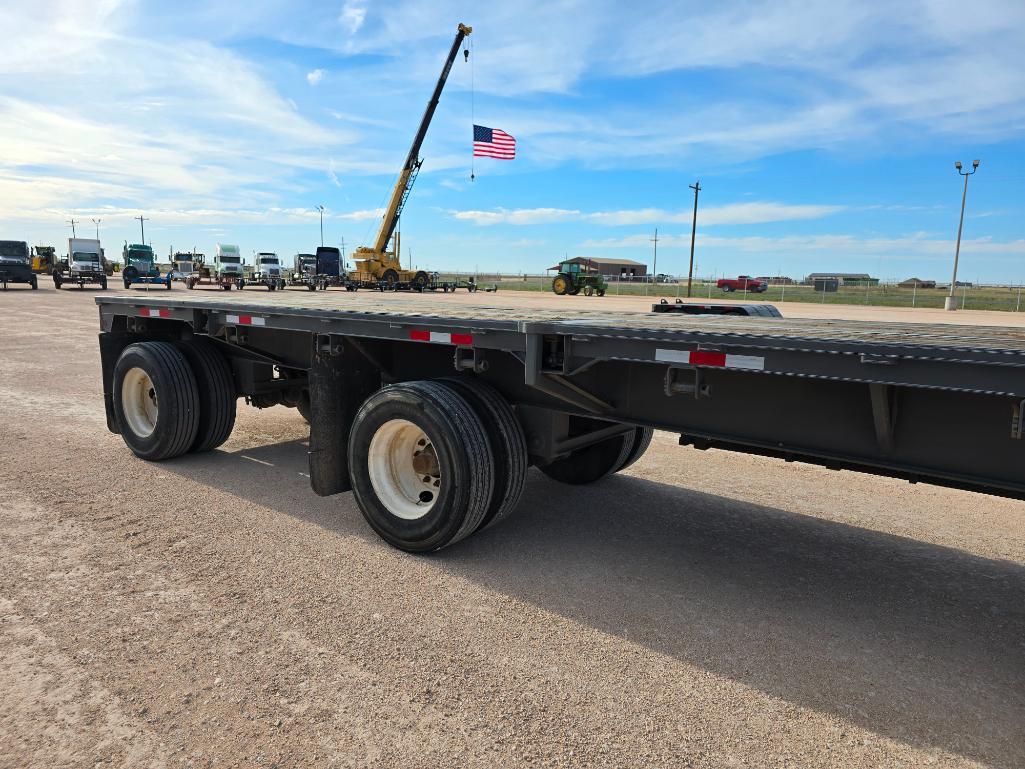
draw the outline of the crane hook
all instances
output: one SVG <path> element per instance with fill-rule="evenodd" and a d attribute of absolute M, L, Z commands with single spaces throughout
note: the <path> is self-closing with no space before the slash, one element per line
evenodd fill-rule
<path fill-rule="evenodd" d="M 470 54 L 469 48 L 464 48 L 463 52 L 464 58 L 464 62 L 468 61 L 468 58 Z"/>

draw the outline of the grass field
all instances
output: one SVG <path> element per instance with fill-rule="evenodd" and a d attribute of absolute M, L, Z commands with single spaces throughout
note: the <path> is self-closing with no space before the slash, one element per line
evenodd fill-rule
<path fill-rule="evenodd" d="M 696 298 L 758 301 L 765 302 L 796 302 L 894 307 L 942 308 L 949 290 L 904 288 L 891 284 L 863 287 L 856 286 L 842 287 L 835 293 L 816 292 L 811 286 L 772 286 L 763 294 L 724 293 L 711 282 L 694 282 L 691 295 Z M 976 310 L 1025 311 L 1022 287 L 996 286 L 959 287 L 956 293 L 959 308 Z M 482 285 L 496 284 L 503 292 L 511 290 L 541 292 L 551 291 L 551 276 L 537 275 L 520 276 L 480 275 L 477 281 Z M 654 284 L 610 282 L 608 294 L 613 295 L 649 296 L 671 298 L 686 296 L 686 283 L 672 284 Z"/>

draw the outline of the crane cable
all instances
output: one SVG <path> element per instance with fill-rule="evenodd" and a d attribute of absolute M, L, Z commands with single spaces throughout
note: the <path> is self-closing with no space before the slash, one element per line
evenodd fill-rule
<path fill-rule="evenodd" d="M 471 136 L 474 132 L 475 126 L 475 82 L 474 63 L 475 55 L 470 59 L 471 71 Z M 475 179 L 475 164 L 473 150 L 473 143 L 471 140 L 471 171 L 470 180 L 472 183 Z M 474 40 L 471 35 L 469 43 L 469 53 L 474 54 Z"/>

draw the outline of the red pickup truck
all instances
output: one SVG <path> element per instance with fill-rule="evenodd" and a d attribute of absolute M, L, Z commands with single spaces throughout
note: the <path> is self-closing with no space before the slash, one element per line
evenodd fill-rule
<path fill-rule="evenodd" d="M 734 291 L 745 291 L 753 293 L 761 293 L 766 291 L 768 287 L 766 282 L 745 275 L 741 275 L 734 279 L 728 279 L 724 278 L 717 280 L 716 286 L 726 293 Z"/>

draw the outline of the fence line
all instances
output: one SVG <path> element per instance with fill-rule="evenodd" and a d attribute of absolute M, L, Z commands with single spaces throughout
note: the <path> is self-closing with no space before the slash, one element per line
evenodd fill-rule
<path fill-rule="evenodd" d="M 794 283 L 769 285 L 763 293 L 740 291 L 726 293 L 716 287 L 714 279 L 694 279 L 692 293 L 693 298 L 778 302 L 813 302 L 823 304 L 834 304 L 920 308 L 942 308 L 950 287 L 926 288 L 916 284 L 904 285 L 894 282 L 868 283 L 864 285 L 843 285 L 833 292 L 815 290 L 814 286 Z M 955 292 L 960 309 L 970 309 L 1021 312 L 1023 286 L 1016 284 L 959 285 Z M 441 277 L 449 279 L 474 277 L 480 285 L 496 284 L 500 290 L 515 290 L 550 292 L 554 274 L 529 274 L 446 272 Z M 671 299 L 686 295 L 686 280 L 655 283 L 650 280 L 627 280 L 607 276 L 608 295 L 646 296 Z"/>

